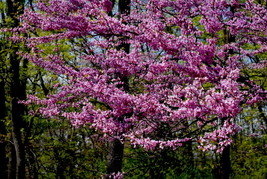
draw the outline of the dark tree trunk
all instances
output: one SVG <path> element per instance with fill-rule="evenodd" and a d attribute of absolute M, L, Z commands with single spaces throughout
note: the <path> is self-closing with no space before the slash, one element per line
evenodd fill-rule
<path fill-rule="evenodd" d="M 228 147 L 225 147 L 222 153 L 220 160 L 220 165 L 221 165 L 219 169 L 219 178 L 224 179 L 229 179 L 231 172 L 232 168 L 231 168 L 230 151 L 230 146 L 226 146 Z M 236 41 L 235 36 L 232 35 L 228 29 L 225 29 L 224 33 L 225 37 L 224 38 L 226 44 L 229 43 L 235 42 Z M 230 55 L 234 53 L 233 49 L 230 49 L 228 52 L 229 56 L 227 56 L 228 59 Z M 235 13 L 235 8 L 231 6 L 229 10 L 233 13 Z M 226 119 L 223 118 L 222 121 L 222 125 Z"/>
<path fill-rule="evenodd" d="M 29 162 L 27 168 L 28 166 L 29 170 L 28 168 L 30 176 L 29 178 L 34 179 L 38 179 L 38 168 L 36 164 L 36 159 L 34 154 L 33 151 L 27 151 L 28 157 Z"/>
<path fill-rule="evenodd" d="M 21 179 L 25 178 L 25 150 L 24 143 L 23 143 L 21 130 L 24 128 L 25 124 L 23 120 L 23 116 L 25 111 L 24 106 L 24 105 L 18 103 L 19 100 L 21 100 L 25 99 L 25 90 L 23 85 L 21 85 L 20 78 L 20 67 L 19 65 L 20 61 L 18 56 L 16 55 L 12 56 L 10 60 L 11 80 L 10 94 L 11 100 L 10 108 L 11 114 L 12 128 L 13 126 L 12 132 L 13 142 L 16 154 L 16 177 L 17 179 Z"/>
<path fill-rule="evenodd" d="M 8 162 L 8 179 L 15 179 L 16 177 L 16 152 L 14 146 L 15 145 L 10 145 L 9 161 Z"/>
<path fill-rule="evenodd" d="M 121 171 L 122 167 L 123 152 L 124 146 L 121 142 L 120 140 L 114 138 L 113 140 L 109 141 L 109 150 L 107 168 L 107 174 L 116 173 Z"/>
<path fill-rule="evenodd" d="M 189 141 L 185 143 L 185 147 L 186 151 L 185 153 L 187 162 L 187 164 L 190 168 L 194 168 L 195 167 L 194 162 L 194 157 L 193 150 L 192 141 Z"/>
<path fill-rule="evenodd" d="M 121 172 L 122 168 L 123 154 L 124 146 L 122 142 L 118 139 L 114 138 L 110 141 L 109 142 L 109 149 L 107 165 L 107 174 L 116 173 Z M 130 15 L 130 0 L 119 0 L 118 5 L 118 10 L 120 14 Z M 123 84 L 122 88 L 123 86 L 124 91 L 129 92 L 128 77 L 119 75 Z M 129 53 L 130 49 L 130 44 L 126 43 L 122 43 L 118 48 L 123 50 L 127 53 Z M 125 39 L 125 37 L 121 37 L 124 39 Z"/>
<path fill-rule="evenodd" d="M 230 152 L 230 146 L 228 146 L 223 150 L 220 162 L 221 168 L 220 175 L 220 179 L 229 179 L 230 177 L 231 171 L 231 167 Z"/>
<path fill-rule="evenodd" d="M 25 179 L 25 148 L 22 137 L 22 129 L 25 129 L 25 124 L 23 120 L 23 117 L 25 113 L 25 109 L 24 105 L 17 103 L 21 100 L 24 100 L 26 96 L 26 80 L 24 71 L 27 67 L 27 61 L 24 61 L 23 66 L 21 71 L 20 66 L 21 58 L 17 55 L 18 49 L 15 45 L 11 47 L 12 50 L 9 55 L 10 65 L 10 77 L 11 75 L 10 86 L 10 116 L 12 123 L 12 133 L 13 143 L 16 155 L 16 174 L 15 179 Z M 14 22 L 9 26 L 14 27 L 19 26 L 19 22 L 18 17 L 23 13 L 25 0 L 21 0 L 17 1 L 7 0 L 7 16 L 11 18 Z"/>
<path fill-rule="evenodd" d="M 7 166 L 8 162 L 7 158 L 6 149 L 7 144 L 6 137 L 5 139 L 7 133 L 5 123 L 5 118 L 7 114 L 6 111 L 6 106 L 5 101 L 6 103 L 5 92 L 5 84 L 4 80 L 0 79 L 1 80 L 0 83 L 0 176 L 4 178 L 7 178 Z"/>
<path fill-rule="evenodd" d="M 119 9 L 118 10 L 120 14 L 124 14 L 128 15 L 130 12 L 130 6 L 131 0 L 119 0 L 119 4 L 118 5 Z"/>

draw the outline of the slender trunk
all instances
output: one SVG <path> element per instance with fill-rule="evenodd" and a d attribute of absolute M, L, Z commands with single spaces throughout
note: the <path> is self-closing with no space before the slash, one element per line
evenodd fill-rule
<path fill-rule="evenodd" d="M 0 70 L 0 113 L 0 176 L 4 178 L 7 178 L 7 167 L 8 163 L 7 154 L 7 141 L 6 136 L 7 132 L 6 127 L 6 122 L 5 124 L 7 114 L 6 101 L 6 89 L 5 91 L 6 84 L 4 78 L 5 80 L 5 74 L 4 65 L 1 65 Z M 5 19 L 5 14 L 2 10 L 1 15 L 1 21 L 0 23 L 3 24 Z M 4 63 L 3 59 L 0 56 L 0 64 Z M 4 47 L 4 45 L 0 44 L 1 45 L 0 50 L 2 51 Z M 0 3 L 2 3 L 2 0 L 0 0 Z"/>
<path fill-rule="evenodd" d="M 114 138 L 110 141 L 109 142 L 109 151 L 107 165 L 107 174 L 116 173 L 121 172 L 122 168 L 123 154 L 124 146 L 122 142 L 118 139 Z M 130 0 L 119 0 L 118 5 L 118 10 L 121 15 L 123 14 L 128 15 L 129 15 L 130 11 Z M 125 92 L 129 92 L 128 77 L 124 76 L 120 77 L 122 82 L 124 83 L 123 86 L 123 88 Z M 127 53 L 129 53 L 130 49 L 130 44 L 126 43 L 122 43 L 118 48 L 123 50 Z"/>
<path fill-rule="evenodd" d="M 12 131 L 13 143 L 16 155 L 16 174 L 15 179 L 25 179 L 25 148 L 22 137 L 22 130 L 25 129 L 25 124 L 23 120 L 23 117 L 25 113 L 25 109 L 24 105 L 17 103 L 21 100 L 25 99 L 26 93 L 26 83 L 24 70 L 27 65 L 24 62 L 22 71 L 20 65 L 21 59 L 17 54 L 18 50 L 18 47 L 14 46 L 11 47 L 12 50 L 9 55 L 10 65 L 10 77 L 11 75 L 10 86 L 10 116 L 12 123 Z M 25 0 L 14 1 L 12 0 L 6 0 L 7 10 L 7 16 L 13 20 L 13 23 L 8 26 L 15 27 L 19 26 L 19 21 L 18 17 L 23 13 Z"/>
<path fill-rule="evenodd" d="M 230 152 L 231 146 L 229 145 L 224 148 L 220 157 L 220 162 L 219 160 L 220 164 L 219 162 L 220 165 L 218 169 L 218 178 L 221 179 L 229 179 L 230 177 L 230 175 L 232 171 L 231 161 L 230 156 Z M 223 124 L 226 119 L 222 119 L 222 124 Z"/>
<path fill-rule="evenodd" d="M 220 176 L 218 176 L 222 179 L 229 179 L 231 172 L 232 168 L 231 168 L 230 151 L 230 146 L 228 146 L 223 149 L 222 154 L 220 160 L 220 167 L 219 172 Z M 224 36 L 225 34 L 225 40 L 224 38 L 226 45 L 228 42 L 228 44 L 236 41 L 235 35 L 234 37 L 227 28 L 226 30 L 225 28 Z M 229 49 L 228 52 L 229 56 L 227 56 L 228 59 L 230 55 L 234 53 L 233 49 Z M 231 12 L 234 13 L 235 13 L 235 8 L 231 6 L 230 9 Z M 222 119 L 222 124 L 223 124 L 226 119 Z"/>
<path fill-rule="evenodd" d="M 192 141 L 189 141 L 185 143 L 184 146 L 183 152 L 184 154 L 184 158 L 186 161 L 186 166 L 192 169 L 194 168 L 194 159 L 193 148 Z M 184 121 L 183 124 L 185 126 L 185 130 L 184 133 L 186 134 L 190 134 L 191 132 L 190 133 L 189 123 L 188 121 Z M 191 137 L 190 135 L 189 137 Z"/>
<path fill-rule="evenodd" d="M 15 150 L 14 145 L 10 145 L 9 161 L 8 162 L 8 179 L 15 179 L 16 177 L 16 154 Z"/>
<path fill-rule="evenodd" d="M 192 141 L 187 141 L 189 142 L 185 143 L 186 154 L 187 164 L 190 168 L 194 168 L 195 167 L 194 162 L 194 157 L 193 150 Z"/>
<path fill-rule="evenodd" d="M 11 98 L 11 104 L 10 106 L 12 126 L 13 127 L 12 131 L 13 143 L 15 148 L 16 156 L 16 177 L 17 179 L 21 179 L 25 178 L 25 148 L 23 143 L 21 129 L 25 128 L 24 127 L 23 117 L 24 113 L 24 106 L 18 103 L 18 101 L 24 99 L 20 90 L 24 90 L 22 89 L 21 88 L 20 82 L 19 65 L 19 61 L 18 56 L 14 58 L 10 59 L 11 67 L 10 67 L 12 75 L 11 82 L 10 94 Z"/>
<path fill-rule="evenodd" d="M 109 141 L 109 153 L 107 167 L 107 174 L 116 173 L 121 171 L 122 167 L 123 152 L 124 146 L 121 142 L 120 140 L 114 138 L 113 140 Z"/>
<path fill-rule="evenodd" d="M 7 163 L 8 165 L 6 150 L 7 142 L 5 138 L 5 137 L 7 133 L 5 124 L 6 110 L 6 106 L 5 101 L 6 103 L 5 92 L 5 81 L 0 79 L 1 80 L 0 83 L 0 176 L 4 178 L 7 178 Z"/>
<path fill-rule="evenodd" d="M 29 169 L 29 174 L 30 174 L 29 178 L 34 179 L 38 179 L 38 168 L 35 156 L 33 152 L 34 151 L 27 151 L 28 157 L 29 162 L 27 167 L 29 168 L 28 171 Z"/>
<path fill-rule="evenodd" d="M 223 150 L 220 162 L 221 167 L 220 178 L 221 179 L 229 179 L 230 177 L 231 171 L 231 167 L 230 152 L 230 146 L 228 146 Z"/>

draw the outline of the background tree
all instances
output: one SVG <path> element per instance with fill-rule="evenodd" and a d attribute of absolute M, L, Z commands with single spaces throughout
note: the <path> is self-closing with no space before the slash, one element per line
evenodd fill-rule
<path fill-rule="evenodd" d="M 7 38 L 11 37 L 12 33 L 6 32 L 1 37 L 1 96 L 2 94 L 1 101 L 1 132 L 4 137 L 4 141 L 2 147 L 1 147 L 3 154 L 1 161 L 2 166 L 1 169 L 1 176 L 12 178 L 25 178 L 25 148 L 23 140 L 22 131 L 26 126 L 24 122 L 23 116 L 25 113 L 25 106 L 19 103 L 17 101 L 26 99 L 26 74 L 28 59 L 22 59 L 17 53 L 19 49 L 19 44 L 14 44 Z M 19 21 L 18 17 L 23 14 L 25 1 L 18 1 L 16 2 L 8 0 L 1 3 L 1 27 L 19 27 Z M 6 166 L 7 166 L 6 159 L 6 150 L 7 129 L 5 123 L 9 117 L 12 122 L 12 145 L 8 146 L 12 149 L 10 155 L 8 173 Z M 7 105 L 7 102 L 11 104 Z"/>

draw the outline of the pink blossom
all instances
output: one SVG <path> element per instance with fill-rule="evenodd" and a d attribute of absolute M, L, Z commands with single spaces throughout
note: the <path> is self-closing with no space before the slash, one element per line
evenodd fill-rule
<path fill-rule="evenodd" d="M 243 107 L 252 105 L 266 100 L 266 91 L 254 81 L 245 77 L 241 71 L 246 68 L 257 69 L 266 69 L 265 61 L 253 64 L 247 64 L 246 60 L 267 52 L 266 36 L 267 14 L 266 8 L 251 1 L 240 2 L 236 0 L 231 1 L 221 0 L 181 0 L 177 1 L 169 0 L 150 0 L 146 2 L 133 0 L 130 15 L 119 15 L 109 16 L 113 6 L 111 0 L 68 0 L 53 0 L 48 3 L 36 2 L 38 10 L 34 11 L 27 9 L 22 17 L 22 27 L 12 30 L 32 35 L 31 37 L 21 36 L 14 37 L 14 41 L 24 41 L 31 52 L 19 55 L 30 60 L 36 65 L 57 75 L 60 80 L 55 93 L 43 98 L 28 95 L 28 100 L 22 103 L 29 105 L 33 103 L 40 106 L 37 112 L 48 118 L 64 117 L 70 120 L 74 126 L 88 125 L 108 136 L 130 141 L 134 145 L 139 145 L 148 150 L 171 148 L 175 149 L 189 141 L 199 141 L 199 148 L 205 151 L 210 150 L 220 152 L 232 142 L 231 136 L 238 132 L 239 128 L 231 120 L 241 112 Z M 259 48 L 245 49 L 243 44 L 256 44 Z M 221 32 L 226 30 L 229 36 L 235 36 L 234 40 L 223 37 Z M 41 46 L 56 47 L 48 52 Z M 196 131 L 189 137 L 184 131 Z M 31 33 L 43 31 L 37 36 Z M 231 12 L 230 7 L 234 7 L 236 12 Z M 131 45 L 129 49 L 125 49 L 127 44 Z"/>

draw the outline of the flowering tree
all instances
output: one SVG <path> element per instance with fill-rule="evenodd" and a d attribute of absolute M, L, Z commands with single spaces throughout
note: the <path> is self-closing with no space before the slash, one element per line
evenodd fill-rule
<path fill-rule="evenodd" d="M 133 145 L 139 145 L 149 150 L 159 150 L 166 147 L 175 149 L 187 142 L 196 142 L 202 150 L 213 150 L 220 152 L 232 142 L 231 136 L 239 130 L 238 126 L 234 124 L 233 119 L 241 112 L 243 107 L 265 100 L 264 89 L 256 82 L 242 72 L 243 68 L 266 68 L 266 61 L 258 61 L 257 65 L 252 64 L 258 56 L 267 52 L 266 28 L 267 24 L 267 10 L 262 4 L 258 4 L 251 0 L 244 1 L 232 0 L 150 0 L 146 1 L 138 0 L 119 0 L 117 5 L 114 1 L 104 0 L 52 0 L 37 2 L 38 11 L 27 10 L 23 17 L 23 23 L 20 31 L 28 33 L 41 29 L 43 35 L 24 39 L 32 53 L 22 54 L 37 65 L 62 76 L 62 83 L 57 85 L 57 93 L 49 95 L 46 99 L 40 99 L 34 96 L 28 96 L 28 103 L 36 103 L 42 106 L 38 110 L 44 117 L 64 117 L 69 119 L 74 126 L 82 126 L 87 124 L 91 127 L 104 133 L 107 138 L 111 140 L 114 153 L 111 160 L 121 163 L 121 159 L 115 159 L 122 156 L 123 142 L 128 141 Z M 68 39 L 72 42 L 67 52 L 63 50 L 59 44 L 62 39 Z M 43 44 L 52 44 L 55 48 L 48 52 L 41 49 Z M 75 57 L 75 61 L 66 60 L 64 53 L 68 53 Z M 121 171 L 121 166 L 115 169 L 110 169 L 109 173 Z"/>

